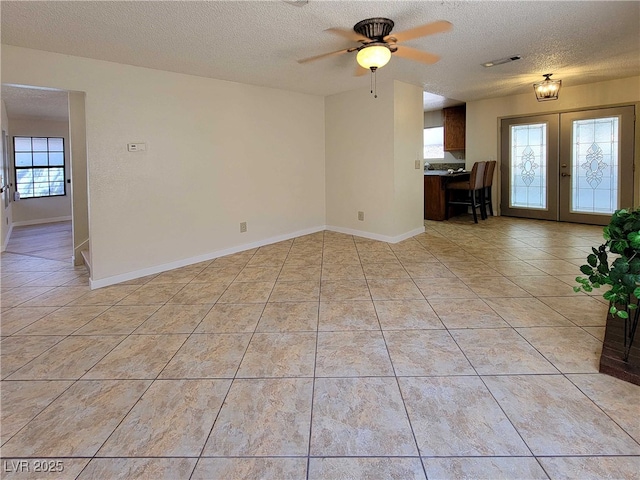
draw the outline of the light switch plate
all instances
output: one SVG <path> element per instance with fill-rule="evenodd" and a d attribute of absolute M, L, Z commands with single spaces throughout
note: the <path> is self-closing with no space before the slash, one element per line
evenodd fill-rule
<path fill-rule="evenodd" d="M 418 160 L 415 160 L 415 169 L 419 169 L 423 168 L 422 161 Z"/>

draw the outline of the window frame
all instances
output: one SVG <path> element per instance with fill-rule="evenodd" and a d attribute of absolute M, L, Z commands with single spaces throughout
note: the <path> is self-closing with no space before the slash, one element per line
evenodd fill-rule
<path fill-rule="evenodd" d="M 25 200 L 39 198 L 47 198 L 62 197 L 67 195 L 66 184 L 67 184 L 66 175 L 66 148 L 64 136 L 41 136 L 19 135 L 13 135 L 13 165 L 15 185 L 15 191 L 20 193 L 20 199 Z M 20 185 L 18 182 L 18 171 L 42 169 L 58 169 L 62 168 L 63 174 L 62 184 L 63 188 L 63 193 L 59 194 L 37 195 L 23 196 L 20 192 Z M 16 153 L 30 153 L 32 156 L 31 166 L 18 166 Z M 28 152 L 24 151 L 16 151 L 16 139 L 26 139 L 30 139 L 31 144 L 31 148 Z M 47 165 L 33 165 L 33 153 L 47 153 Z M 62 153 L 62 165 L 50 165 L 50 153 Z M 34 139 L 46 139 L 47 143 L 47 150 L 34 150 Z M 49 143 L 50 139 L 59 140 L 62 142 L 62 150 L 49 150 Z M 46 182 L 36 182 L 39 183 L 47 183 L 51 192 L 51 184 L 56 182 L 52 182 L 50 179 Z M 34 194 L 36 183 L 32 174 L 32 183 Z"/>

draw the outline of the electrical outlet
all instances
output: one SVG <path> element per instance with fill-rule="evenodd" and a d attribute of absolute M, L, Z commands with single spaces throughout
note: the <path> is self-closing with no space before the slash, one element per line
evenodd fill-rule
<path fill-rule="evenodd" d="M 362 211 L 358 211 L 358 220 L 360 221 L 364 221 L 364 212 Z"/>
<path fill-rule="evenodd" d="M 247 222 L 241 222 L 240 225 L 240 233 L 244 233 L 247 232 Z"/>
<path fill-rule="evenodd" d="M 416 161 L 415 159 L 415 169 L 421 169 L 423 168 L 423 164 L 422 161 L 417 159 Z"/>

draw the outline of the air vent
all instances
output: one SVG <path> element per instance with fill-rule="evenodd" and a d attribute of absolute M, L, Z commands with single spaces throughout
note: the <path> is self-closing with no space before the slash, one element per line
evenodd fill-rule
<path fill-rule="evenodd" d="M 518 60 L 522 58 L 520 55 L 516 55 L 512 56 L 487 62 L 482 64 L 482 66 L 487 68 L 512 62 Z"/>

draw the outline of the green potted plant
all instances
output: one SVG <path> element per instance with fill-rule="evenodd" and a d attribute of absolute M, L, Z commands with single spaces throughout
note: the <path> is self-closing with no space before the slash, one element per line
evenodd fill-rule
<path fill-rule="evenodd" d="M 617 210 L 603 231 L 605 242 L 597 248 L 592 248 L 592 253 L 587 256 L 587 264 L 580 267 L 581 272 L 588 277 L 575 277 L 580 286 L 573 287 L 575 291 L 592 292 L 594 288 L 605 286 L 611 287 L 602 295 L 610 304 L 602 355 L 600 363 L 600 371 L 640 385 L 640 351 L 634 342 L 640 316 L 639 300 L 640 296 L 640 208 Z"/>

